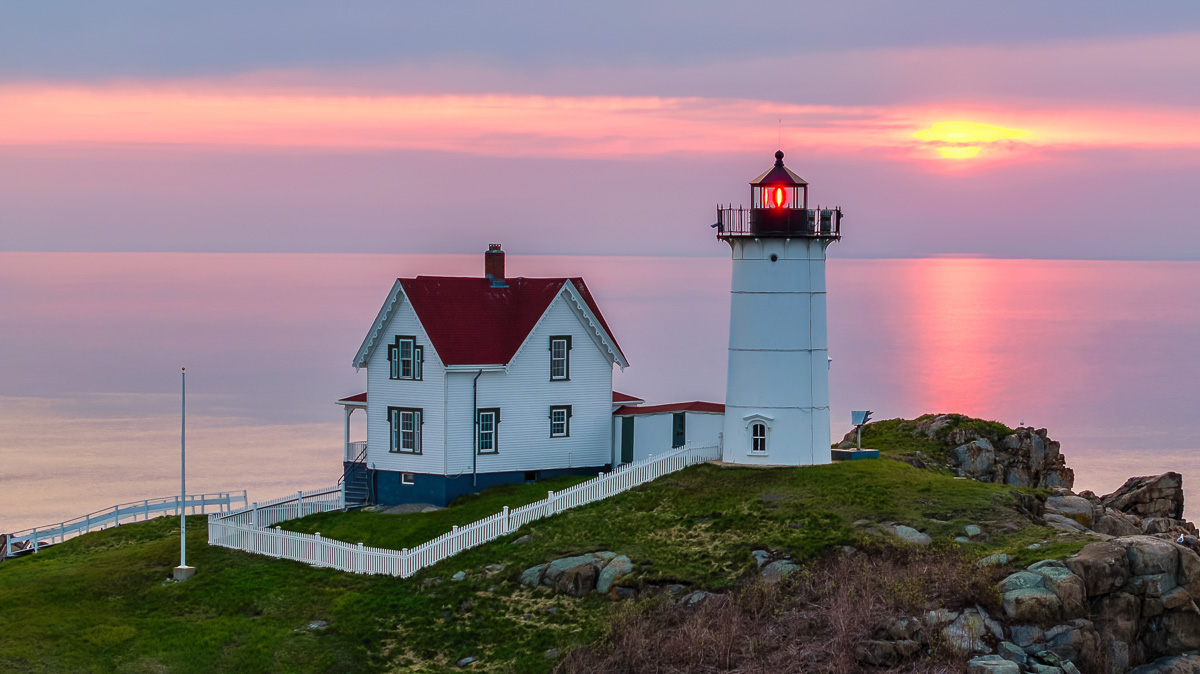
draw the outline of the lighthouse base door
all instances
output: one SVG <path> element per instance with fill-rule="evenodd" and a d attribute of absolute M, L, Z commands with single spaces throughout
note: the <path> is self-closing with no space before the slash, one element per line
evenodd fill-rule
<path fill-rule="evenodd" d="M 632 417 L 623 417 L 621 427 L 621 463 L 629 463 L 633 462 L 634 452 L 634 425 L 635 419 Z"/>

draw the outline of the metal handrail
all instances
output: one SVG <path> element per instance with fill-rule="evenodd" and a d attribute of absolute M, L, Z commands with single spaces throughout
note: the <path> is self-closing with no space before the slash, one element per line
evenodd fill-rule
<path fill-rule="evenodd" d="M 743 237 L 808 237 L 826 239 L 840 239 L 840 225 L 843 215 L 840 207 L 828 208 L 785 209 L 777 211 L 730 206 L 726 207 L 718 206 L 716 228 L 718 238 Z M 763 231 L 755 222 L 757 217 L 763 217 Z M 776 229 L 782 223 L 784 229 Z M 771 216 L 769 220 L 764 215 Z"/>
<path fill-rule="evenodd" d="M 348 463 L 366 463 L 367 445 L 364 443 L 363 449 L 355 459 Z M 345 472 L 344 470 L 337 483 L 339 485 L 343 483 L 345 479 Z"/>

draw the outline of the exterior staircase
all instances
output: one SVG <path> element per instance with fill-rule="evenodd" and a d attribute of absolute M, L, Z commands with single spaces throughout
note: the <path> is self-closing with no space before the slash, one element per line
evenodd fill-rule
<path fill-rule="evenodd" d="M 366 461 L 366 442 L 360 453 L 352 460 L 343 462 L 343 474 L 339 482 L 345 484 L 345 505 L 346 509 L 360 508 L 369 504 L 370 499 L 369 473 Z"/>

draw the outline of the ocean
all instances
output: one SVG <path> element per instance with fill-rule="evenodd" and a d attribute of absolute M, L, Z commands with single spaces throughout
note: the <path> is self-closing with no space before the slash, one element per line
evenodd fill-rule
<path fill-rule="evenodd" d="M 188 485 L 190 491 L 247 491 L 253 501 L 336 482 L 340 472 L 343 414 L 333 401 L 365 390 L 365 372 L 355 372 L 351 361 L 396 276 L 482 274 L 482 255 L 430 255 L 99 253 L 6 253 L 0 253 L 0 532 L 47 524 L 122 502 L 177 493 L 179 462 L 180 367 L 188 368 Z M 835 440 L 850 429 L 850 409 L 871 409 L 876 419 L 954 412 L 1048 428 L 1076 472 L 1076 490 L 1112 491 L 1129 476 L 1176 470 L 1200 490 L 1200 262 L 1005 260 L 966 258 L 902 259 L 833 259 L 828 267 L 832 404 Z M 509 276 L 584 276 L 632 365 L 615 376 L 614 388 L 656 402 L 723 399 L 728 325 L 729 259 L 716 257 L 523 256 L 508 254 Z M 361 414 L 352 433 L 363 440 Z"/>

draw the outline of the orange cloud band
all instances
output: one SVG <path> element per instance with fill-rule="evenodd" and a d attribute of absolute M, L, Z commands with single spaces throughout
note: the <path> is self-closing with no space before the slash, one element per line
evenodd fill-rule
<path fill-rule="evenodd" d="M 1195 109 L 1034 109 L 799 106 L 765 101 L 730 99 L 600 96 L 568 97 L 502 95 L 378 96 L 305 94 L 202 88 L 184 88 L 0 86 L 0 145 L 184 144 L 188 145 L 366 150 L 409 149 L 517 156 L 626 157 L 663 154 L 739 152 L 775 143 L 779 118 L 784 120 L 785 142 L 841 152 L 878 151 L 897 157 L 934 156 L 936 148 L 1004 144 L 1007 148 L 1149 146 L 1200 146 L 1200 125 L 1195 125 Z M 919 134 L 949 120 L 970 120 L 1021 133 L 982 137 L 969 143 Z"/>

